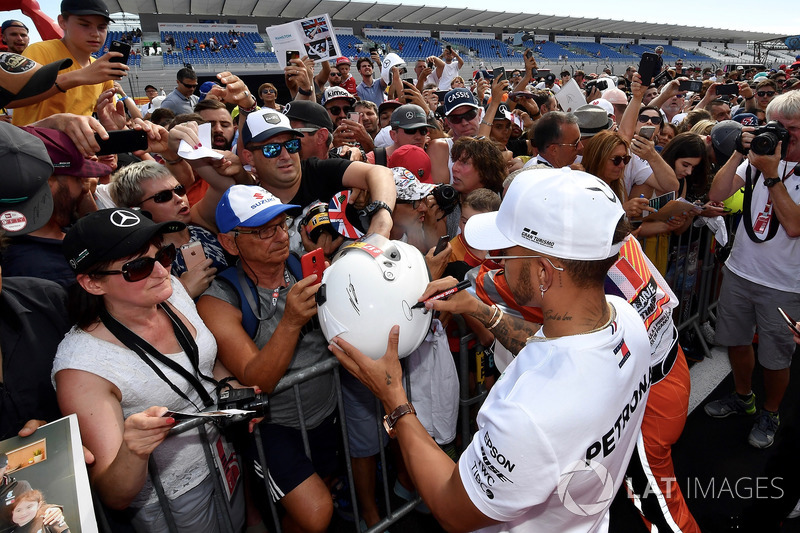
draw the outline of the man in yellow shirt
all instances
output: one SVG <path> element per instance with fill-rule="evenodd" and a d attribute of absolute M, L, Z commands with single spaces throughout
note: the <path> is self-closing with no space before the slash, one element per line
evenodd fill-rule
<path fill-rule="evenodd" d="M 73 66 L 60 73 L 54 85 L 50 90 L 35 97 L 17 102 L 13 116 L 13 124 L 23 126 L 57 113 L 72 113 L 80 115 L 92 115 L 99 96 L 106 90 L 113 89 L 113 80 L 118 80 L 127 75 L 128 65 L 111 62 L 113 58 L 122 56 L 117 52 L 109 52 L 96 60 L 90 56 L 102 48 L 106 39 L 108 22 L 112 22 L 107 8 L 101 0 L 62 0 L 58 23 L 65 35 L 62 39 L 34 43 L 25 50 L 25 55 L 41 64 L 48 64 L 60 59 L 69 58 L 73 60 Z"/>

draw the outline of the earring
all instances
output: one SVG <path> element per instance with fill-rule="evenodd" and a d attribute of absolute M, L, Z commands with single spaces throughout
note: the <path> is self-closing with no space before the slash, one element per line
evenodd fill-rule
<path fill-rule="evenodd" d="M 542 300 L 544 297 L 544 295 L 547 289 L 544 288 L 544 285 L 540 285 L 540 288 Z"/>

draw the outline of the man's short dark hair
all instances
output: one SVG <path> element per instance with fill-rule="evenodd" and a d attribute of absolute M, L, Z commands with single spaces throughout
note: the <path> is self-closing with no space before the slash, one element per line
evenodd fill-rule
<path fill-rule="evenodd" d="M 372 62 L 370 58 L 362 57 L 357 62 L 357 70 L 361 71 L 360 70 L 360 67 L 362 63 L 362 62 L 366 62 L 372 65 Z"/>
<path fill-rule="evenodd" d="M 192 69 L 184 67 L 180 69 L 177 73 L 177 80 L 189 79 L 196 80 L 197 76 L 196 72 Z"/>
<path fill-rule="evenodd" d="M 571 75 L 569 71 L 565 70 L 560 73 L 560 77 L 570 76 Z"/>
<path fill-rule="evenodd" d="M 581 70 L 576 70 L 572 76 L 574 78 L 585 78 L 585 72 Z"/>
<path fill-rule="evenodd" d="M 213 98 L 205 98 L 204 100 L 200 101 L 195 105 L 194 110 L 195 113 L 199 113 L 203 110 L 216 109 L 225 109 L 227 112 L 227 108 L 224 103 L 220 101 Z"/>
<path fill-rule="evenodd" d="M 160 125 L 166 127 L 175 117 L 175 113 L 171 109 L 165 108 L 157 108 L 152 112 L 150 120 L 152 123 Z"/>
<path fill-rule="evenodd" d="M 534 135 L 533 142 L 534 146 L 541 152 L 551 145 L 558 142 L 561 138 L 563 126 L 569 124 L 577 124 L 578 120 L 575 115 L 558 111 L 552 111 L 545 114 L 535 123 L 533 135 Z"/>
<path fill-rule="evenodd" d="M 565 270 L 570 276 L 575 284 L 581 288 L 591 288 L 603 285 L 608 271 L 618 259 L 618 254 L 606 259 L 592 261 L 576 260 L 570 260 L 560 259 Z M 624 214 L 619 220 L 617 224 L 612 242 L 615 244 L 620 242 L 625 239 L 630 232 L 632 228 L 626 216 Z"/>
<path fill-rule="evenodd" d="M 145 93 L 148 89 L 152 89 L 157 91 L 157 88 L 152 85 L 146 85 L 144 89 Z"/>
<path fill-rule="evenodd" d="M 550 99 L 551 93 L 549 90 L 534 90 L 532 93 L 532 98 L 537 104 L 541 109 L 541 106 L 548 104 Z"/>

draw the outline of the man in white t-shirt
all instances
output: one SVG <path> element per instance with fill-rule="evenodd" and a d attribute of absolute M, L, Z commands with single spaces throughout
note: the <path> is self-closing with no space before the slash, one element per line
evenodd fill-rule
<path fill-rule="evenodd" d="M 435 444 L 415 416 L 402 386 L 402 373 L 396 352 L 401 327 L 392 329 L 386 354 L 375 362 L 339 338 L 332 339 L 332 349 L 342 364 L 380 398 L 387 413 L 384 424 L 391 437 L 397 437 L 409 472 L 427 505 L 445 529 L 499 531 L 607 531 L 609 505 L 621 483 L 636 442 L 649 390 L 650 347 L 641 317 L 622 299 L 602 293 L 606 271 L 615 261 L 628 229 L 623 209 L 609 187 L 595 176 L 567 169 L 538 169 L 520 173 L 510 186 L 498 212 L 473 215 L 464 229 L 469 245 L 481 249 L 502 249 L 506 280 L 517 304 L 542 307 L 544 324 L 541 328 L 480 302 L 465 291 L 425 305 L 429 309 L 469 314 L 481 322 L 510 349 L 519 353 L 495 384 L 477 417 L 478 431 L 456 465 Z M 453 277 L 431 282 L 420 301 L 455 285 Z M 571 230 L 577 222 L 581 232 Z"/>
<path fill-rule="evenodd" d="M 778 120 L 788 131 L 788 147 L 783 158 L 779 147 L 771 155 L 758 155 L 751 146 L 747 161 L 735 166 L 743 157 L 738 151 L 716 175 L 709 193 L 710 200 L 721 202 L 745 185 L 744 210 L 731 253 L 725 265 L 724 276 L 719 298 L 716 343 L 727 347 L 734 378 L 735 391 L 729 395 L 706 405 L 705 410 L 710 416 L 720 418 L 735 414 L 752 415 L 758 411 L 751 385 L 755 358 L 752 342 L 757 325 L 759 338 L 758 362 L 763 367 L 765 398 L 747 441 L 754 447 L 765 448 L 771 446 L 780 423 L 778 411 L 789 382 L 789 373 L 795 346 L 791 333 L 781 319 L 777 306 L 793 317 L 800 316 L 800 237 L 800 171 L 797 167 L 800 156 L 800 92 L 793 91 L 774 98 L 767 108 L 767 120 Z"/>
<path fill-rule="evenodd" d="M 431 57 L 435 65 L 435 71 L 438 87 L 442 91 L 449 91 L 451 88 L 451 82 L 458 74 L 460 69 L 464 64 L 463 60 L 451 46 L 447 45 L 439 58 Z"/>

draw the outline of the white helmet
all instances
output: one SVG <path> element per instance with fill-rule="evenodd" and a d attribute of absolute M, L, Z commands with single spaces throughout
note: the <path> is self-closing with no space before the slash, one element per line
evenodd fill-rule
<path fill-rule="evenodd" d="M 362 239 L 344 246 L 334 258 L 330 267 L 325 270 L 317 296 L 317 309 L 323 333 L 328 342 L 338 335 L 372 359 L 378 359 L 384 355 L 392 326 L 400 325 L 398 352 L 401 358 L 406 357 L 422 343 L 430 327 L 433 314 L 422 309 L 412 309 L 431 279 L 423 256 L 415 247 L 400 241 L 390 241 L 380 235 L 370 234 Z"/>
<path fill-rule="evenodd" d="M 391 68 L 396 66 L 401 69 L 406 67 L 406 63 L 400 56 L 395 53 L 389 53 L 384 56 L 382 60 L 381 71 L 381 77 L 384 82 L 388 85 L 390 83 L 389 78 L 389 73 L 391 72 Z"/>

